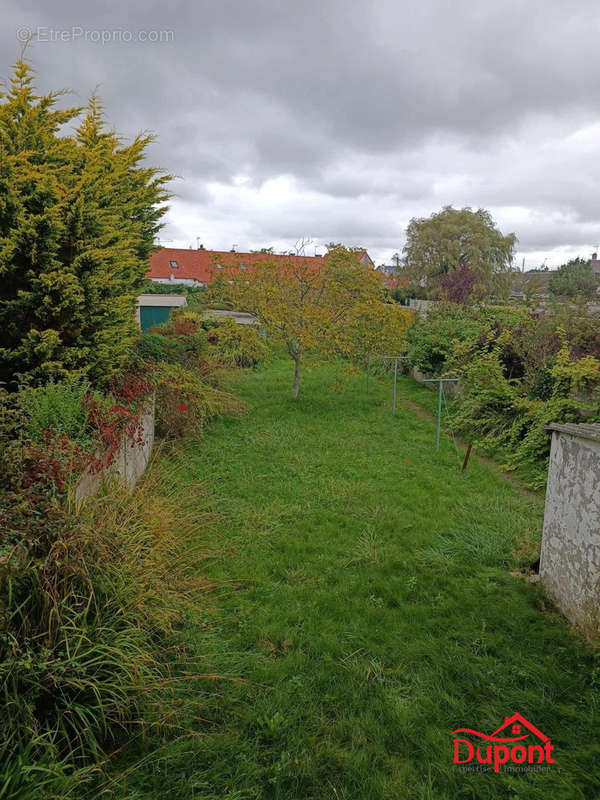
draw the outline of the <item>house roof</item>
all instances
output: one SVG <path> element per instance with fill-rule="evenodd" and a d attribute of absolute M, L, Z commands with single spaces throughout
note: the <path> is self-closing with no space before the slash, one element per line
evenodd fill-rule
<path fill-rule="evenodd" d="M 181 307 L 187 305 L 187 299 L 185 295 L 167 294 L 160 294 L 156 293 L 148 294 L 144 293 L 139 295 L 137 299 L 137 306 L 164 307 Z"/>
<path fill-rule="evenodd" d="M 147 274 L 148 278 L 158 278 L 189 279 L 209 284 L 213 279 L 217 265 L 227 268 L 238 266 L 242 268 L 265 261 L 291 264 L 295 266 L 318 267 L 328 256 L 303 256 L 259 253 L 241 253 L 230 251 L 213 251 L 202 248 L 196 249 L 162 248 L 153 252 L 150 257 L 149 270 Z M 368 252 L 364 249 L 357 251 L 362 262 L 366 259 L 371 263 Z M 171 262 L 175 262 L 177 266 L 173 266 Z"/>
<path fill-rule="evenodd" d="M 405 275 L 391 275 L 382 273 L 382 281 L 384 285 L 388 290 L 392 290 L 406 288 L 409 284 L 409 278 Z"/>

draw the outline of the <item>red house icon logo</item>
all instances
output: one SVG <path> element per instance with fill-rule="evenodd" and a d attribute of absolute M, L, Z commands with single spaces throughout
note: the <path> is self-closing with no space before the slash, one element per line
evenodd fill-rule
<path fill-rule="evenodd" d="M 507 763 L 526 764 L 556 763 L 551 754 L 554 748 L 549 738 L 519 713 L 515 713 L 510 717 L 505 717 L 503 724 L 492 733 L 488 735 L 469 728 L 457 728 L 452 734 L 468 734 L 470 738 L 457 737 L 453 739 L 453 764 L 461 764 L 474 763 L 492 765 L 494 772 L 499 772 L 502 765 Z M 471 737 L 477 737 L 482 741 L 478 744 L 473 744 Z"/>

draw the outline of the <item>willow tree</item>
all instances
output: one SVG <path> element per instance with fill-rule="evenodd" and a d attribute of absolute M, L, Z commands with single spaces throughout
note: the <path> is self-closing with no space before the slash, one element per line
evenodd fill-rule
<path fill-rule="evenodd" d="M 136 329 L 135 314 L 136 297 L 143 282 L 167 196 L 163 184 L 170 177 L 142 163 L 151 137 L 143 134 L 127 144 L 104 126 L 101 106 L 93 97 L 86 108 L 56 108 L 61 92 L 38 97 L 35 91 L 31 66 L 20 59 L 5 92 L 0 95 L 0 347 L 0 381 L 12 385 L 18 378 L 38 382 L 71 374 L 87 375 L 98 384 L 108 380 L 124 367 Z M 71 124 L 73 132 L 64 134 L 64 126 Z"/>
<path fill-rule="evenodd" d="M 427 289 L 431 296 L 450 294 L 457 282 L 464 284 L 467 278 L 470 285 L 469 292 L 476 297 L 506 294 L 509 287 L 516 236 L 512 233 L 505 235 L 497 228 L 490 213 L 484 209 L 473 210 L 469 208 L 457 209 L 448 206 L 426 218 L 413 218 L 407 227 L 406 242 L 403 250 L 406 270 L 413 283 Z"/>
<path fill-rule="evenodd" d="M 272 339 L 283 343 L 294 363 L 293 396 L 298 397 L 303 359 L 309 351 L 323 355 L 351 353 L 356 338 L 361 336 L 369 319 L 374 322 L 384 306 L 381 280 L 373 269 L 361 263 L 357 252 L 335 245 L 323 259 L 308 260 L 291 256 L 285 261 L 265 260 L 255 264 L 247 271 L 241 271 L 235 266 L 223 271 L 221 286 L 237 309 L 252 311 Z"/>

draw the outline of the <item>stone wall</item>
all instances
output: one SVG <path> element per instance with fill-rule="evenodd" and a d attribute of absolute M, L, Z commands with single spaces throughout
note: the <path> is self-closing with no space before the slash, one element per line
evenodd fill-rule
<path fill-rule="evenodd" d="M 125 436 L 122 440 L 113 460 L 109 466 L 97 473 L 92 473 L 89 469 L 84 473 L 75 490 L 75 497 L 78 502 L 97 493 L 103 482 L 108 478 L 116 477 L 124 482 L 126 486 L 133 488 L 143 474 L 150 460 L 154 442 L 155 410 L 155 401 L 154 396 L 142 413 L 141 420 L 140 434 L 141 442 Z"/>
<path fill-rule="evenodd" d="M 587 634 L 595 638 L 600 632 L 600 424 L 555 424 L 550 426 L 552 437 L 540 564 L 540 576 L 548 594 L 569 620 L 583 629 Z"/>

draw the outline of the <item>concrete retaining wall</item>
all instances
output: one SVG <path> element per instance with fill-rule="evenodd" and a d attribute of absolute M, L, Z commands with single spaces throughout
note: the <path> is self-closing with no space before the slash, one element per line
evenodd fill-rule
<path fill-rule="evenodd" d="M 204 313 L 205 317 L 213 319 L 217 321 L 232 318 L 237 324 L 246 325 L 258 325 L 258 321 L 255 316 L 250 313 L 241 311 L 235 311 L 212 309 L 207 309 Z"/>
<path fill-rule="evenodd" d="M 550 426 L 552 437 L 540 564 L 540 576 L 548 594 L 568 619 L 594 638 L 600 633 L 600 424 L 555 424 Z"/>
<path fill-rule="evenodd" d="M 425 382 L 435 376 L 421 372 L 417 367 L 413 367 L 411 373 L 414 380 L 418 383 L 422 384 L 427 388 L 433 391 L 438 391 L 439 383 Z M 444 394 L 455 398 L 459 392 L 459 386 L 458 382 L 446 382 L 444 385 Z"/>
<path fill-rule="evenodd" d="M 409 300 L 409 304 L 408 308 L 412 311 L 416 312 L 420 317 L 426 317 L 428 312 L 436 309 L 439 304 L 438 301 L 427 300 L 423 299 L 411 298 Z"/>
<path fill-rule="evenodd" d="M 124 482 L 126 486 L 133 487 L 142 476 L 150 460 L 154 441 L 155 411 L 155 401 L 154 396 L 142 413 L 140 433 L 141 442 L 124 436 L 112 462 L 108 467 L 96 473 L 87 470 L 79 481 L 75 491 L 75 497 L 78 502 L 96 494 L 105 480 L 116 477 Z"/>

